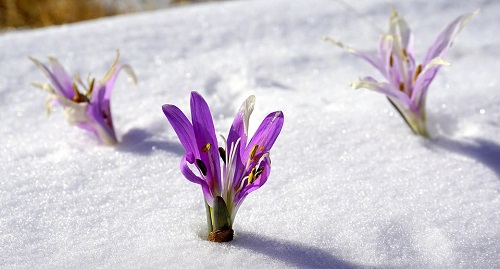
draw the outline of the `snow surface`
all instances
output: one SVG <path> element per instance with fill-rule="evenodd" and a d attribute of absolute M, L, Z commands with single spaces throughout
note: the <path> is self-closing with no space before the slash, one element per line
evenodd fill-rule
<path fill-rule="evenodd" d="M 213 3 L 146 13 L 134 14 L 36 30 L 0 34 L 0 112 L 2 124 L 0 131 L 0 268 L 498 268 L 500 264 L 500 68 L 499 1 L 447 1 L 407 1 L 395 3 L 415 33 L 416 50 L 420 60 L 440 30 L 459 15 L 481 8 L 481 12 L 463 29 L 447 57 L 453 66 L 443 68 L 431 87 L 427 100 L 428 121 L 433 137 L 430 141 L 413 135 L 382 95 L 365 90 L 354 91 L 346 85 L 359 76 L 379 74 L 367 63 L 320 39 L 325 35 L 357 48 L 375 49 L 381 29 L 385 29 L 391 9 L 382 1 L 356 1 L 352 10 L 336 0 L 278 0 Z M 182 177 L 177 166 L 184 151 L 161 110 L 161 104 L 171 103 L 188 112 L 190 90 L 200 91 L 211 107 L 218 133 L 226 134 L 238 107 L 249 94 L 256 94 L 257 102 L 251 121 L 251 133 L 269 111 L 283 110 L 286 124 L 272 151 L 273 169 L 268 183 L 245 200 L 234 222 L 235 240 L 228 244 L 207 243 L 202 190 Z M 45 114 L 45 93 L 29 84 L 48 81 L 27 56 L 43 59 L 52 54 L 72 71 L 102 77 L 114 58 L 116 49 L 120 49 L 122 62 L 133 66 L 140 82 L 136 88 L 121 74 L 111 100 L 115 123 L 121 144 L 115 147 L 100 146 L 91 134 L 67 125 L 59 108 L 48 119 Z"/>

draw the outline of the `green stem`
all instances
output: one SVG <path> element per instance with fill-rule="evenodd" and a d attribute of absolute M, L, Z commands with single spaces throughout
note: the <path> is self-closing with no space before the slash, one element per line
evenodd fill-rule
<path fill-rule="evenodd" d="M 218 196 L 214 199 L 213 214 L 213 226 L 214 230 L 224 230 L 231 229 L 231 219 L 225 202 L 223 198 L 219 196 Z"/>
<path fill-rule="evenodd" d="M 206 213 L 207 219 L 207 223 L 208 233 L 210 234 L 213 230 L 212 222 L 211 213 L 210 207 L 206 201 L 205 202 Z"/>
<path fill-rule="evenodd" d="M 228 230 L 232 228 L 231 221 L 231 217 L 227 208 L 227 206 L 223 198 L 218 196 L 214 199 L 213 208 L 209 206 L 205 200 L 205 204 L 207 219 L 207 229 L 209 234 L 214 231 L 219 230 Z"/>

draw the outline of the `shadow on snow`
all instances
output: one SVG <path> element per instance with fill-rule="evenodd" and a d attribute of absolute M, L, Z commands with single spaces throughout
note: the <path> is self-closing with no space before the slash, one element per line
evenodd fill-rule
<path fill-rule="evenodd" d="M 445 137 L 439 137 L 434 143 L 439 147 L 449 151 L 457 153 L 473 159 L 483 164 L 493 171 L 497 176 L 500 180 L 500 144 L 492 141 L 486 140 L 482 138 L 476 138 L 468 140 L 457 140 Z"/>
<path fill-rule="evenodd" d="M 243 248 L 266 255 L 274 259 L 280 260 L 291 265 L 292 266 L 300 268 L 331 268 L 346 269 L 369 268 L 376 268 L 374 267 L 356 265 L 342 260 L 331 253 L 316 247 L 310 246 L 296 242 L 285 240 L 274 239 L 250 232 L 238 232 L 238 235 L 232 243 L 235 247 L 239 247 Z"/>
<path fill-rule="evenodd" d="M 185 152 L 184 148 L 178 143 L 174 143 L 164 140 L 160 140 L 162 141 L 151 139 L 153 135 L 145 130 L 139 129 L 132 129 L 123 135 L 121 139 L 121 143 L 117 146 L 117 150 L 124 152 L 128 152 L 143 155 L 148 155 L 155 151 L 161 150 L 162 151 L 171 152 L 177 155 L 182 156 Z"/>

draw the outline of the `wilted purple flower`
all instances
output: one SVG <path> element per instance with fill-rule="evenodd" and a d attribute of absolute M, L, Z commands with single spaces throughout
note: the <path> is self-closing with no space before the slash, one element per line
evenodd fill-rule
<path fill-rule="evenodd" d="M 385 94 L 390 102 L 400 113 L 412 130 L 417 134 L 427 137 L 429 136 L 426 125 L 425 101 L 428 88 L 441 66 L 450 64 L 442 59 L 446 54 L 456 36 L 464 26 L 478 11 L 460 16 L 453 21 L 442 31 L 429 49 L 422 63 L 417 65 L 414 57 L 413 36 L 405 21 L 394 8 L 389 21 L 389 31 L 381 37 L 377 55 L 356 50 L 330 38 L 325 39 L 366 60 L 382 73 L 387 82 L 380 82 L 370 76 L 354 81 L 351 85 L 354 89 L 365 88 Z"/>
<path fill-rule="evenodd" d="M 123 69 L 130 75 L 135 83 L 136 79 L 130 66 L 118 64 L 118 59 L 119 55 L 118 52 L 113 64 L 103 79 L 97 81 L 92 77 L 85 86 L 77 73 L 73 79 L 56 58 L 49 57 L 50 67 L 31 57 L 30 58 L 42 71 L 50 80 L 50 83 L 44 84 L 32 84 L 50 93 L 50 95 L 47 100 L 47 112 L 50 112 L 51 106 L 55 104 L 63 106 L 64 114 L 69 124 L 77 126 L 93 133 L 104 143 L 110 145 L 117 143 L 110 107 L 110 100 L 113 86 L 120 70 Z M 80 91 L 79 86 L 83 87 L 84 91 Z"/>
<path fill-rule="evenodd" d="M 248 144 L 248 129 L 249 119 L 254 107 L 255 97 L 251 96 L 245 100 L 235 118 L 228 134 L 227 139 L 222 136 L 223 146 L 219 147 L 210 110 L 202 96 L 196 92 L 191 92 L 191 123 L 180 109 L 173 105 L 162 105 L 163 111 L 186 151 L 186 155 L 181 159 L 180 166 L 182 174 L 190 181 L 201 185 L 207 208 L 207 221 L 209 233 L 209 240 L 219 242 L 232 240 L 233 233 L 232 226 L 237 211 L 246 196 L 251 192 L 261 187 L 267 180 L 270 174 L 271 166 L 269 151 L 280 133 L 285 118 L 281 111 L 271 112 L 263 121 Z"/>

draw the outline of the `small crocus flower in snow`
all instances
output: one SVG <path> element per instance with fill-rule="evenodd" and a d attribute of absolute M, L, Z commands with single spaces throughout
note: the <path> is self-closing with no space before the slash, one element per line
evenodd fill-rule
<path fill-rule="evenodd" d="M 98 81 L 89 78 L 89 82 L 85 85 L 77 74 L 72 78 L 56 58 L 49 57 L 50 66 L 45 65 L 36 59 L 29 57 L 42 71 L 49 79 L 51 83 L 43 84 L 32 84 L 46 91 L 50 94 L 47 100 L 47 111 L 50 112 L 51 106 L 55 104 L 59 105 L 63 107 L 64 114 L 69 124 L 78 126 L 95 134 L 101 142 L 110 145 L 117 143 L 110 107 L 110 100 L 113 87 L 118 74 L 121 69 L 125 70 L 136 83 L 136 78 L 130 66 L 126 65 L 118 64 L 118 60 L 119 54 L 117 53 L 116 59 L 104 78 Z M 84 91 L 80 91 L 79 87 L 83 87 Z"/>
<path fill-rule="evenodd" d="M 453 43 L 454 39 L 463 27 L 478 11 L 460 16 L 450 23 L 440 34 L 428 50 L 423 62 L 419 64 L 415 63 L 412 33 L 404 20 L 394 8 L 389 21 L 389 32 L 381 37 L 377 55 L 356 50 L 330 38 L 325 39 L 345 49 L 349 52 L 362 58 L 367 61 L 380 71 L 387 81 L 380 82 L 370 76 L 354 81 L 351 85 L 354 89 L 365 88 L 385 94 L 390 102 L 400 113 L 414 133 L 427 137 L 429 136 L 426 124 L 425 103 L 428 87 L 442 65 L 449 65 L 443 58 Z"/>
<path fill-rule="evenodd" d="M 263 121 L 248 143 L 248 129 L 249 119 L 254 107 L 255 97 L 251 96 L 247 98 L 234 119 L 227 138 L 222 137 L 223 145 L 219 147 L 210 110 L 203 97 L 196 92 L 191 92 L 191 123 L 180 109 L 173 105 L 163 105 L 163 111 L 186 151 L 185 155 L 181 160 L 180 165 L 181 173 L 190 181 L 201 185 L 206 205 L 208 229 L 209 233 L 208 240 L 216 242 L 224 242 L 232 240 L 233 236 L 232 225 L 239 207 L 249 193 L 261 187 L 268 179 L 271 169 L 270 150 L 281 131 L 284 120 L 284 116 L 281 111 L 271 112 Z"/>

